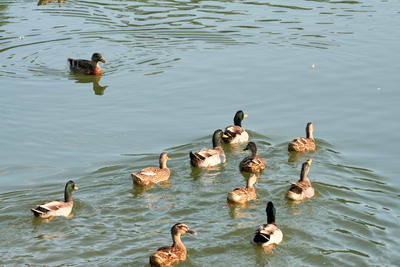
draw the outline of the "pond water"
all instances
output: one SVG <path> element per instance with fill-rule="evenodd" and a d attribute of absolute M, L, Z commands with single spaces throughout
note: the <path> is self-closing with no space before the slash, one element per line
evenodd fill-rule
<path fill-rule="evenodd" d="M 174 223 L 183 222 L 200 235 L 182 237 L 188 249 L 188 259 L 179 266 L 393 266 L 400 261 L 398 250 L 400 237 L 399 148 L 400 77 L 399 73 L 400 3 L 393 0 L 371 1 L 189 1 L 185 0 L 123 1 L 17 1 L 3 0 L 0 4 L 0 158 L 0 253 L 0 265 L 146 266 L 149 257 L 157 248 L 172 243 L 169 230 Z M 236 146 L 224 145 L 228 163 L 205 170 L 190 167 L 188 152 L 211 146 L 211 133 L 232 124 L 234 113 L 240 109 L 249 115 L 242 123 L 268 163 L 256 185 L 258 199 L 243 207 L 229 206 L 226 200 L 227 192 L 246 183 L 237 166 L 246 153 L 243 144 Z M 283 242 L 269 255 L 249 244 L 254 228 L 266 221 L 265 207 L 268 201 L 273 201 L 277 211 L 277 222 L 284 234 Z M 40 203 L 62 197 L 65 184 L 71 178 L 80 189 L 73 194 L 75 205 L 72 218 L 58 217 L 47 223 L 34 218 L 29 209 Z M 172 172 L 170 181 L 144 189 L 133 186 L 130 172 L 158 164 L 159 154 L 164 151 L 173 159 L 168 162 Z M 301 165 L 308 157 L 313 159 L 309 176 L 316 190 L 316 197 L 300 203 L 291 203 L 283 197 L 291 182 L 298 179 Z M 101 64 L 104 74 L 97 78 L 69 74 L 67 57 L 89 59 L 94 52 L 100 52 L 109 63 Z M 305 135 L 305 124 L 313 121 L 318 150 L 299 155 L 287 154 L 287 142 L 295 137 Z"/>

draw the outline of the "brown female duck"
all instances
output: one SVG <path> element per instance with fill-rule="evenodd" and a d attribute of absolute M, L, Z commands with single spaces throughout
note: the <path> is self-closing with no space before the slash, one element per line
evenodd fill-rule
<path fill-rule="evenodd" d="M 157 183 L 163 181 L 168 180 L 170 176 L 170 170 L 167 166 L 167 161 L 172 159 L 168 157 L 167 153 L 164 152 L 160 154 L 159 161 L 159 168 L 155 167 L 148 167 L 144 169 L 143 169 L 138 173 L 131 173 L 131 176 L 135 184 L 139 185 L 144 186 L 154 183 Z"/>
<path fill-rule="evenodd" d="M 103 58 L 101 54 L 99 53 L 94 53 L 92 56 L 91 60 L 75 59 L 68 58 L 67 60 L 69 65 L 70 71 L 77 74 L 96 75 L 101 75 L 102 71 L 98 64 L 100 61 L 104 63 L 107 63 Z"/>
<path fill-rule="evenodd" d="M 187 225 L 180 223 L 176 223 L 171 229 L 171 233 L 173 241 L 172 246 L 167 246 L 159 248 L 156 253 L 150 256 L 150 266 L 172 266 L 178 262 L 186 260 L 187 251 L 185 246 L 181 240 L 181 234 L 187 233 L 196 235 L 197 233 L 189 229 Z"/>
<path fill-rule="evenodd" d="M 309 122 L 306 127 L 306 138 L 299 137 L 289 142 L 288 146 L 288 150 L 291 151 L 304 152 L 316 149 L 316 145 L 315 141 L 313 137 L 313 132 L 314 128 L 312 123 L 310 122 Z"/>
<path fill-rule="evenodd" d="M 231 144 L 244 142 L 248 141 L 249 137 L 248 133 L 245 130 L 242 126 L 241 121 L 249 115 L 245 114 L 244 114 L 242 110 L 238 110 L 240 111 L 237 111 L 234 117 L 234 125 L 233 125 L 226 127 L 224 133 L 226 137 L 223 137 L 222 140 L 227 143 L 231 143 Z"/>
<path fill-rule="evenodd" d="M 258 149 L 255 143 L 253 142 L 249 142 L 244 150 L 250 150 L 252 154 L 251 155 L 246 157 L 241 161 L 239 165 L 240 171 L 244 171 L 254 173 L 258 173 L 262 172 L 265 168 L 266 167 L 266 163 L 264 159 L 259 155 L 258 154 Z"/>
<path fill-rule="evenodd" d="M 307 176 L 312 162 L 312 159 L 308 159 L 307 161 L 302 164 L 301 175 L 300 173 L 300 178 L 297 182 L 293 182 L 291 186 L 285 196 L 289 199 L 297 201 L 303 200 L 306 198 L 310 198 L 314 196 L 315 192 L 314 188 L 313 188 L 310 180 Z"/>
<path fill-rule="evenodd" d="M 242 204 L 254 199 L 256 199 L 257 195 L 256 194 L 256 190 L 253 185 L 254 185 L 257 180 L 257 175 L 253 174 L 248 178 L 247 182 L 246 187 L 240 188 L 236 188 L 228 193 L 228 198 L 227 196 L 228 201 Z"/>

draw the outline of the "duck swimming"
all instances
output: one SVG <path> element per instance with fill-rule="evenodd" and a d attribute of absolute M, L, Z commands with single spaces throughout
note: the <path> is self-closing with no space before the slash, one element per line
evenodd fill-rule
<path fill-rule="evenodd" d="M 68 58 L 67 61 L 69 65 L 70 71 L 77 74 L 96 75 L 101 75 L 102 71 L 98 64 L 100 62 L 107 63 L 103 58 L 101 54 L 99 53 L 94 53 L 92 56 L 91 60 L 78 59 L 74 59 Z"/>
<path fill-rule="evenodd" d="M 252 243 L 259 245 L 266 248 L 272 248 L 276 244 L 282 243 L 283 238 L 283 234 L 279 227 L 276 225 L 275 220 L 276 211 L 273 204 L 270 200 L 267 205 L 266 211 L 267 215 L 267 224 L 264 224 L 255 229 L 254 235 L 252 239 Z"/>
<path fill-rule="evenodd" d="M 51 218 L 55 216 L 62 216 L 67 217 L 71 213 L 74 203 L 72 199 L 72 192 L 79 189 L 75 186 L 74 182 L 70 180 L 66 183 L 64 194 L 64 201 L 60 200 L 54 200 L 37 206 L 36 208 L 32 208 L 31 210 L 34 214 L 35 217 L 46 218 Z"/>
<path fill-rule="evenodd" d="M 178 223 L 171 228 L 171 233 L 173 241 L 172 246 L 165 246 L 158 249 L 157 252 L 150 256 L 150 265 L 159 267 L 160 266 L 172 266 L 178 262 L 186 260 L 187 250 L 185 246 L 181 240 L 181 235 L 186 233 L 191 234 L 197 235 L 197 233 L 189 229 L 189 228 L 186 224 Z"/>
<path fill-rule="evenodd" d="M 309 122 L 306 127 L 306 138 L 301 137 L 299 138 L 294 139 L 288 143 L 288 150 L 291 151 L 304 152 L 317 149 L 316 148 L 316 143 L 313 137 L 313 133 L 314 129 L 313 124 Z"/>
<path fill-rule="evenodd" d="M 241 161 L 239 165 L 240 171 L 246 171 L 252 173 L 259 173 L 263 171 L 266 167 L 266 163 L 262 156 L 258 155 L 258 149 L 255 143 L 253 142 L 249 142 L 244 150 L 250 150 L 252 154 L 251 155 L 246 157 Z"/>
<path fill-rule="evenodd" d="M 307 176 L 310 169 L 310 166 L 312 162 L 312 159 L 308 159 L 307 161 L 302 164 L 301 175 L 300 173 L 300 178 L 297 182 L 293 182 L 286 195 L 287 198 L 293 200 L 298 201 L 313 197 L 315 193 L 314 187 L 313 189 L 310 179 Z"/>
<path fill-rule="evenodd" d="M 139 185 L 144 186 L 154 183 L 157 183 L 163 181 L 168 180 L 170 176 L 170 170 L 167 166 L 167 161 L 172 159 L 168 157 L 167 153 L 164 152 L 160 154 L 159 161 L 159 168 L 155 167 L 148 167 L 143 169 L 138 173 L 131 173 L 131 176 L 135 184 Z"/>
<path fill-rule="evenodd" d="M 228 193 L 228 198 L 227 196 L 228 201 L 235 203 L 239 203 L 242 204 L 257 198 L 256 191 L 256 190 L 253 185 L 254 185 L 258 178 L 257 175 L 253 174 L 248 178 L 247 182 L 246 187 L 240 188 L 236 188 Z"/>
<path fill-rule="evenodd" d="M 221 146 L 221 139 L 224 135 L 222 131 L 222 130 L 219 129 L 214 132 L 212 140 L 213 144 L 213 148 L 205 148 L 200 150 L 196 152 L 189 152 L 191 165 L 195 167 L 209 167 L 214 166 L 218 164 L 223 163 L 226 161 L 226 157 L 224 151 Z"/>
<path fill-rule="evenodd" d="M 226 127 L 224 133 L 226 137 L 223 137 L 223 141 L 231 144 L 244 142 L 248 141 L 249 137 L 248 133 L 245 130 L 242 126 L 241 121 L 249 115 L 245 114 L 244 114 L 242 110 L 238 110 L 240 111 L 237 111 L 234 117 L 234 125 L 233 125 Z"/>

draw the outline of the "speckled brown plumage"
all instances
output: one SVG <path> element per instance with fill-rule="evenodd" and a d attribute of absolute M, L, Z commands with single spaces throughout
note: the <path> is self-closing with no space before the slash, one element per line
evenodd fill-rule
<path fill-rule="evenodd" d="M 250 141 L 244 150 L 249 150 L 253 153 L 251 155 L 246 157 L 240 162 L 239 167 L 241 171 L 244 171 L 252 173 L 259 173 L 263 171 L 266 167 L 266 161 L 259 155 L 258 154 L 258 149 L 255 143 Z"/>
<path fill-rule="evenodd" d="M 131 176 L 135 184 L 139 185 L 144 186 L 151 184 L 156 183 L 163 181 L 168 180 L 170 176 L 170 170 L 167 166 L 167 160 L 171 160 L 168 156 L 166 152 L 160 154 L 159 163 L 159 168 L 155 167 L 148 167 L 144 169 L 143 169 L 138 173 L 131 173 Z"/>
<path fill-rule="evenodd" d="M 316 149 L 316 145 L 315 141 L 313 137 L 313 132 L 314 128 L 311 122 L 309 122 L 306 127 L 306 138 L 301 137 L 299 138 L 294 139 L 288 143 L 288 150 L 291 151 L 304 152 Z"/>
<path fill-rule="evenodd" d="M 253 185 L 257 180 L 258 177 L 254 174 L 252 174 L 248 179 L 246 185 L 246 187 L 240 188 L 236 188 L 228 193 L 228 198 L 227 196 L 228 201 L 235 203 L 239 203 L 242 204 L 257 198 L 256 191 L 256 190 Z"/>
<path fill-rule="evenodd" d="M 157 252 L 150 256 L 150 265 L 158 267 L 165 266 L 172 266 L 178 262 L 186 260 L 187 251 L 185 246 L 181 240 L 180 236 L 185 233 L 194 234 L 198 234 L 190 229 L 187 225 L 180 223 L 176 223 L 171 229 L 171 233 L 173 241 L 172 246 L 165 246 L 158 249 Z"/>
<path fill-rule="evenodd" d="M 292 200 L 294 200 L 298 201 L 313 197 L 315 193 L 315 191 L 308 177 L 307 177 L 312 160 L 308 159 L 307 161 L 303 163 L 300 178 L 297 182 L 293 182 L 288 191 L 286 194 L 286 197 Z"/>

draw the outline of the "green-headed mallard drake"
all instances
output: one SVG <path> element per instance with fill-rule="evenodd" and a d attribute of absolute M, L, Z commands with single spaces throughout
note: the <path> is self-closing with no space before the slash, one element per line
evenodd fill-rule
<path fill-rule="evenodd" d="M 39 205 L 35 208 L 30 209 L 36 217 L 45 218 L 50 218 L 56 216 L 62 216 L 67 217 L 71 213 L 74 203 L 72 199 L 72 191 L 79 189 L 75 185 L 73 181 L 69 180 L 66 184 L 64 194 L 64 201 L 60 200 L 56 200 L 48 202 L 44 204 Z"/>
<path fill-rule="evenodd" d="M 223 141 L 227 143 L 231 143 L 231 144 L 244 142 L 248 141 L 249 137 L 248 133 L 244 129 L 241 124 L 242 120 L 248 116 L 247 114 L 244 114 L 242 110 L 238 110 L 240 111 L 237 111 L 234 117 L 234 125 L 226 127 L 224 133 L 227 137 L 223 137 Z"/>
<path fill-rule="evenodd" d="M 187 225 L 180 223 L 176 223 L 171 229 L 171 233 L 173 241 L 172 246 L 167 246 L 159 248 L 156 253 L 150 256 L 150 266 L 172 266 L 178 262 L 186 260 L 187 251 L 185 246 L 181 240 L 181 234 L 185 234 L 187 233 L 196 235 L 197 233 L 189 229 Z"/>
<path fill-rule="evenodd" d="M 270 200 L 267 205 L 266 211 L 267 215 L 267 224 L 264 224 L 255 229 L 255 232 L 252 241 L 252 243 L 259 245 L 263 247 L 271 247 L 282 242 L 283 238 L 283 234 L 279 227 L 276 225 L 275 220 L 276 211 L 274 206 L 272 202 Z"/>
<path fill-rule="evenodd" d="M 239 165 L 240 171 L 244 171 L 254 173 L 259 173 L 263 171 L 265 169 L 266 165 L 266 161 L 259 155 L 258 154 L 258 149 L 255 143 L 253 142 L 249 142 L 244 150 L 250 150 L 252 154 L 251 155 L 246 157 L 241 161 Z"/>
<path fill-rule="evenodd" d="M 254 174 L 253 174 L 248 178 L 247 182 L 246 187 L 240 188 L 236 188 L 232 191 L 228 192 L 228 198 L 227 196 L 228 201 L 236 203 L 241 203 L 239 204 L 245 203 L 251 200 L 256 199 L 257 195 L 256 194 L 256 190 L 253 185 L 256 183 L 258 177 Z"/>
<path fill-rule="evenodd" d="M 289 142 L 288 146 L 288 150 L 291 151 L 304 152 L 316 149 L 316 145 L 315 141 L 313 137 L 313 132 L 314 128 L 312 123 L 310 122 L 309 122 L 306 127 L 306 138 L 299 137 Z"/>
<path fill-rule="evenodd" d="M 164 152 L 160 154 L 159 161 L 159 168 L 155 167 L 148 167 L 143 169 L 138 173 L 131 173 L 131 176 L 135 184 L 142 185 L 140 186 L 145 186 L 153 183 L 157 183 L 163 181 L 168 180 L 170 176 L 170 170 L 167 166 L 167 161 L 172 159 L 168 157 L 167 153 Z"/>
<path fill-rule="evenodd" d="M 101 75 L 102 71 L 98 64 L 100 61 L 104 63 L 107 63 L 103 58 L 101 54 L 99 53 L 94 53 L 92 56 L 91 60 L 75 59 L 68 58 L 67 60 L 69 64 L 70 71 L 76 73 L 76 74 L 97 75 Z"/>
<path fill-rule="evenodd" d="M 196 152 L 190 152 L 190 160 L 192 166 L 197 167 L 209 167 L 214 166 L 218 164 L 223 163 L 226 161 L 226 157 L 224 151 L 221 146 L 221 139 L 224 135 L 222 131 L 222 130 L 219 129 L 214 132 L 212 139 L 213 144 L 213 148 L 205 148 L 200 150 Z"/>
<path fill-rule="evenodd" d="M 312 186 L 311 182 L 307 176 L 312 162 L 312 159 L 308 159 L 307 161 L 302 164 L 301 175 L 300 173 L 300 178 L 297 182 L 293 182 L 291 186 L 286 194 L 286 197 L 292 200 L 302 200 L 306 198 L 310 198 L 314 196 L 315 192 L 314 188 Z"/>

